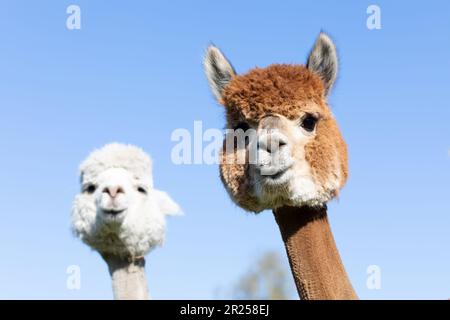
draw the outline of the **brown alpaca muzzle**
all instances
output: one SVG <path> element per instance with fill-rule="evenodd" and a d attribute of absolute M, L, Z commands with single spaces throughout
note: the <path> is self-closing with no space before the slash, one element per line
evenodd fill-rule
<path fill-rule="evenodd" d="M 272 130 L 274 129 L 266 130 L 264 129 L 259 132 L 256 141 L 257 145 L 255 149 L 256 155 L 256 161 L 249 164 L 255 168 L 254 174 L 257 174 L 259 179 L 267 179 L 274 180 L 281 176 L 285 172 L 292 167 L 293 161 L 288 142 L 288 138 L 278 130 Z"/>
<path fill-rule="evenodd" d="M 221 155 L 221 164 L 220 168 L 222 181 L 234 202 L 248 211 L 258 212 L 268 208 L 278 207 L 282 205 L 291 204 L 291 189 L 292 179 L 295 175 L 295 160 L 293 152 L 293 140 L 289 130 L 289 120 L 283 117 L 275 115 L 270 115 L 262 119 L 258 125 L 257 130 L 251 129 L 255 134 L 248 134 L 249 143 L 244 145 L 237 143 L 232 148 L 228 142 L 232 141 L 230 135 L 226 137 Z M 244 139 L 233 132 L 238 141 Z"/>

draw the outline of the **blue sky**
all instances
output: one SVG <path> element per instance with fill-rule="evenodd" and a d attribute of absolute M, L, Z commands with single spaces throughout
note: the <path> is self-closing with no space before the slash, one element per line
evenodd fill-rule
<path fill-rule="evenodd" d="M 173 165 L 169 154 L 175 143 L 169 139 L 173 129 L 184 128 L 192 131 L 195 119 L 203 121 L 204 128 L 223 128 L 224 110 L 213 100 L 202 70 L 202 55 L 210 41 L 222 48 L 239 72 L 273 63 L 303 63 L 320 29 L 327 31 L 337 43 L 340 59 L 340 76 L 329 100 L 349 147 L 351 177 L 339 200 L 330 205 L 329 214 L 336 240 L 349 275 L 359 296 L 366 299 L 421 298 L 450 299 L 450 169 L 450 107 L 447 99 L 450 81 L 450 5 L 448 1 L 425 2 L 395 1 L 271 1 L 122 2 L 100 1 L 9 1 L 0 3 L 0 151 L 0 197 L 2 205 L 0 228 L 0 298 L 110 299 L 112 295 L 106 266 L 99 256 L 71 235 L 69 227 L 71 202 L 78 189 L 78 164 L 92 150 L 114 140 L 139 145 L 153 156 L 156 187 L 169 192 L 183 208 L 186 216 L 170 218 L 166 246 L 156 250 L 147 256 L 147 269 L 152 297 L 161 299 L 178 298 L 213 299 L 218 288 L 230 287 L 259 254 L 268 250 L 279 251 L 284 258 L 283 245 L 272 214 L 268 211 L 256 216 L 245 213 L 231 202 L 221 184 L 216 165 Z M 71 4 L 80 5 L 82 29 L 70 31 L 66 27 L 66 7 Z M 381 7 L 382 30 L 368 30 L 366 9 L 372 3 Z M 81 290 L 66 289 L 66 267 L 79 264 L 81 271 Z M 366 269 L 370 264 L 381 267 L 381 290 L 368 290 Z"/>

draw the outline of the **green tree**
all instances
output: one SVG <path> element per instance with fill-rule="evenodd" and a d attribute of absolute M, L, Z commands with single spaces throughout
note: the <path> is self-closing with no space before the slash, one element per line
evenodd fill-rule
<path fill-rule="evenodd" d="M 252 300 L 256 299 L 269 300 L 285 300 L 294 298 L 295 288 L 287 264 L 282 261 L 278 253 L 270 251 L 265 253 L 259 257 L 255 263 L 238 281 L 235 285 L 232 291 L 232 295 L 234 299 L 243 299 Z"/>

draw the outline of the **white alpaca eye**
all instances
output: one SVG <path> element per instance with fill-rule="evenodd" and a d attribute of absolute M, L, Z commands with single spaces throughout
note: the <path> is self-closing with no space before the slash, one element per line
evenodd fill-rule
<path fill-rule="evenodd" d="M 89 194 L 93 194 L 96 190 L 97 187 L 95 185 L 91 184 L 87 185 L 84 189 L 85 192 Z"/>
<path fill-rule="evenodd" d="M 138 192 L 139 192 L 143 194 L 147 194 L 147 190 L 143 187 L 139 187 L 137 188 Z"/>

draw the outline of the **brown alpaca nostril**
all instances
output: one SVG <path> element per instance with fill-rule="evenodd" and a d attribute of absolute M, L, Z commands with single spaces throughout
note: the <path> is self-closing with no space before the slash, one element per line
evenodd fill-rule
<path fill-rule="evenodd" d="M 279 136 L 275 135 L 271 135 L 260 141 L 258 141 L 258 149 L 261 149 L 266 151 L 269 153 L 273 153 L 279 151 L 282 147 L 287 145 L 287 141 L 283 138 Z"/>
<path fill-rule="evenodd" d="M 122 187 L 118 186 L 112 186 L 114 187 L 109 186 L 111 187 L 105 187 L 103 191 L 105 193 L 109 194 L 110 196 L 110 197 L 114 198 L 120 193 L 124 193 L 124 191 Z"/>

